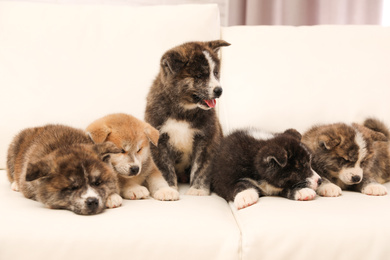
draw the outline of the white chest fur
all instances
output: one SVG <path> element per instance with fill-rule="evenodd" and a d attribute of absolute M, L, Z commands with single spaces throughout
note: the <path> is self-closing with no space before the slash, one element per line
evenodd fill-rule
<path fill-rule="evenodd" d="M 181 161 L 177 167 L 182 169 L 177 170 L 184 170 L 188 165 L 190 161 L 193 147 L 193 142 L 194 136 L 198 130 L 193 129 L 187 121 L 181 121 L 173 119 L 168 119 L 165 123 L 160 130 L 160 134 L 165 133 L 169 134 L 169 141 L 170 145 L 174 147 L 177 150 L 183 153 Z"/>
<path fill-rule="evenodd" d="M 273 138 L 274 136 L 274 134 L 257 129 L 249 129 L 247 132 L 248 134 L 256 139 L 261 140 L 268 140 Z"/>

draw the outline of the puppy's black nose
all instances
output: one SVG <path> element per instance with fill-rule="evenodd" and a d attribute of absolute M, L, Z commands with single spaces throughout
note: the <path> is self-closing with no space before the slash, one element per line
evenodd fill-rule
<path fill-rule="evenodd" d="M 322 183 L 322 179 L 320 177 L 317 182 L 317 183 L 319 187 Z"/>
<path fill-rule="evenodd" d="M 134 175 L 138 174 L 139 170 L 139 167 L 137 166 L 132 166 L 130 169 L 130 175 Z"/>
<path fill-rule="evenodd" d="M 86 200 L 86 204 L 88 208 L 88 209 L 93 210 L 97 208 L 99 204 L 99 202 L 97 198 L 92 197 L 88 197 Z"/>
<path fill-rule="evenodd" d="M 360 182 L 361 178 L 360 176 L 354 175 L 351 180 L 352 180 L 352 182 L 356 183 Z"/>
<path fill-rule="evenodd" d="M 215 87 L 213 91 L 215 95 L 215 97 L 220 97 L 221 96 L 223 91 L 221 87 L 216 87 L 216 89 Z"/>

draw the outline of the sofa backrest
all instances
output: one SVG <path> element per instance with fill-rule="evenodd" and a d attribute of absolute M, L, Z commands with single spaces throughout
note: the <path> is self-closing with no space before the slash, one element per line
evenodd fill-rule
<path fill-rule="evenodd" d="M 133 7 L 124 5 L 88 4 L 58 4 L 0 1 L 0 168 L 5 168 L 6 154 L 7 148 L 13 137 L 23 128 L 37 126 L 49 123 L 59 123 L 81 128 L 85 127 L 94 120 L 109 113 L 120 112 L 129 113 L 143 120 L 147 92 L 159 69 L 160 58 L 166 50 L 187 41 L 206 41 L 219 39 L 220 35 L 219 11 L 217 5 L 196 5 Z"/>
<path fill-rule="evenodd" d="M 224 94 L 221 100 L 220 118 L 225 132 L 242 127 L 255 126 L 270 131 L 282 131 L 288 128 L 294 128 L 303 131 L 315 124 L 342 122 L 361 122 L 365 117 L 374 116 L 390 124 L 390 28 L 375 26 L 322 26 L 300 27 L 275 26 L 222 27 L 222 38 L 233 45 L 222 49 L 222 84 L 224 88 Z"/>

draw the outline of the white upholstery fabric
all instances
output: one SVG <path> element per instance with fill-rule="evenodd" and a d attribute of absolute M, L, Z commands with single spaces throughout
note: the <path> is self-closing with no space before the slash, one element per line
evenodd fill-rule
<path fill-rule="evenodd" d="M 291 260 L 314 259 L 318 260 L 339 259 L 362 259 L 389 259 L 390 251 L 388 244 L 390 240 L 390 211 L 388 205 L 390 205 L 390 195 L 378 197 L 370 196 L 355 192 L 343 191 L 343 196 L 335 198 L 316 197 L 313 201 L 294 201 L 278 197 L 261 197 L 256 205 L 237 211 L 232 203 L 230 205 L 239 225 L 242 235 L 242 260 L 256 259 L 269 260 Z M 385 185 L 390 191 L 390 182 Z"/>
<path fill-rule="evenodd" d="M 92 259 L 96 260 L 111 259 L 119 260 L 132 259 L 152 260 L 159 259 L 178 259 L 195 260 L 204 259 L 237 260 L 240 246 L 240 233 L 228 204 L 221 198 L 215 195 L 206 197 L 188 196 L 183 194 L 186 187 L 182 187 L 181 200 L 173 202 L 163 202 L 152 199 L 133 201 L 125 200 L 121 207 L 107 210 L 99 215 L 91 216 L 81 216 L 65 210 L 53 210 L 45 208 L 41 203 L 24 198 L 22 194 L 11 190 L 5 171 L 0 171 L 0 206 L 1 210 L 0 219 L 0 259 L 4 260 L 19 259 L 27 259 L 31 260 L 40 259 L 72 259 L 77 260 Z"/>
<path fill-rule="evenodd" d="M 50 123 L 60 123 L 83 128 L 96 119 L 109 113 L 120 112 L 130 113 L 142 119 L 146 103 L 146 95 L 159 69 L 160 58 L 165 51 L 184 42 L 214 40 L 220 38 L 219 14 L 217 5 L 195 5 L 136 7 L 117 5 L 112 6 L 108 5 L 56 4 L 0 1 L 0 169 L 5 167 L 6 150 L 13 136 L 23 128 Z"/>
<path fill-rule="evenodd" d="M 226 132 L 238 127 L 256 126 L 269 131 L 282 131 L 288 128 L 295 128 L 302 131 L 317 123 L 325 123 L 362 121 L 366 116 L 376 116 L 390 125 L 390 72 L 390 29 L 377 26 L 320 26 L 304 27 L 262 26 L 222 27 L 222 38 L 233 45 L 222 49 L 223 64 L 221 73 L 224 94 L 221 100 L 221 116 L 223 127 Z"/>

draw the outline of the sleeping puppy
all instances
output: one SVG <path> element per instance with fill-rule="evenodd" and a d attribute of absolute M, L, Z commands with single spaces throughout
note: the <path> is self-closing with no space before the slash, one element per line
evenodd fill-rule
<path fill-rule="evenodd" d="M 97 120 L 88 126 L 86 130 L 91 139 L 96 143 L 113 142 L 122 152 L 111 156 L 111 162 L 113 167 L 118 174 L 118 179 L 121 196 L 126 199 L 141 199 L 149 197 L 149 190 L 143 185 L 147 184 L 153 197 L 159 200 L 179 200 L 179 194 L 177 190 L 169 187 L 167 183 L 154 163 L 150 153 L 150 143 L 156 147 L 160 133 L 154 128 L 148 124 L 130 115 L 124 114 L 111 114 Z"/>
<path fill-rule="evenodd" d="M 222 94 L 222 89 L 219 82 L 220 61 L 217 54 L 220 47 L 231 45 L 224 41 L 219 40 L 207 42 L 189 42 L 169 50 L 162 56 L 160 64 L 160 71 L 155 80 L 148 95 L 145 117 L 146 121 L 159 130 L 160 136 L 157 147 L 152 147 L 153 159 L 171 188 L 177 189 L 177 182 L 190 182 L 190 188 L 186 194 L 193 195 L 210 195 L 210 180 L 207 174 L 211 156 L 222 137 L 222 130 L 215 111 L 216 101 Z"/>
<path fill-rule="evenodd" d="M 363 125 L 355 124 L 350 125 L 342 123 L 314 126 L 303 135 L 303 142 L 313 151 L 313 159 L 312 163 L 313 167 L 323 179 L 322 185 L 318 188 L 317 193 L 322 196 L 333 197 L 340 196 L 343 190 L 347 190 L 358 191 L 368 195 L 383 195 L 387 194 L 386 188 L 380 184 L 390 180 L 389 176 L 390 172 L 388 130 L 382 123 L 374 119 L 368 119 Z"/>
<path fill-rule="evenodd" d="M 223 138 L 217 153 L 215 155 L 211 166 L 212 180 L 211 187 L 214 192 L 228 201 L 233 201 L 238 210 L 247 207 L 256 203 L 260 196 L 264 196 L 279 195 L 294 200 L 310 200 L 314 198 L 316 194 L 315 190 L 321 182 L 321 177 L 311 169 L 311 156 L 308 150 L 301 142 L 301 135 L 296 130 L 292 129 L 287 130 L 283 133 L 275 134 L 268 133 L 255 129 L 249 129 L 247 130 L 238 130 Z"/>
<path fill-rule="evenodd" d="M 60 125 L 47 125 L 42 127 L 30 128 L 24 130 L 15 137 L 9 148 L 7 158 L 7 175 L 12 184 L 11 188 L 16 191 L 21 191 L 26 198 L 33 199 L 41 202 L 50 208 L 59 209 L 67 209 L 82 215 L 88 215 L 100 213 L 106 208 L 113 208 L 121 205 L 122 199 L 117 193 L 119 192 L 116 175 L 108 163 L 112 154 L 121 152 L 111 143 L 96 145 L 92 143 L 88 137 L 82 130 Z"/>

